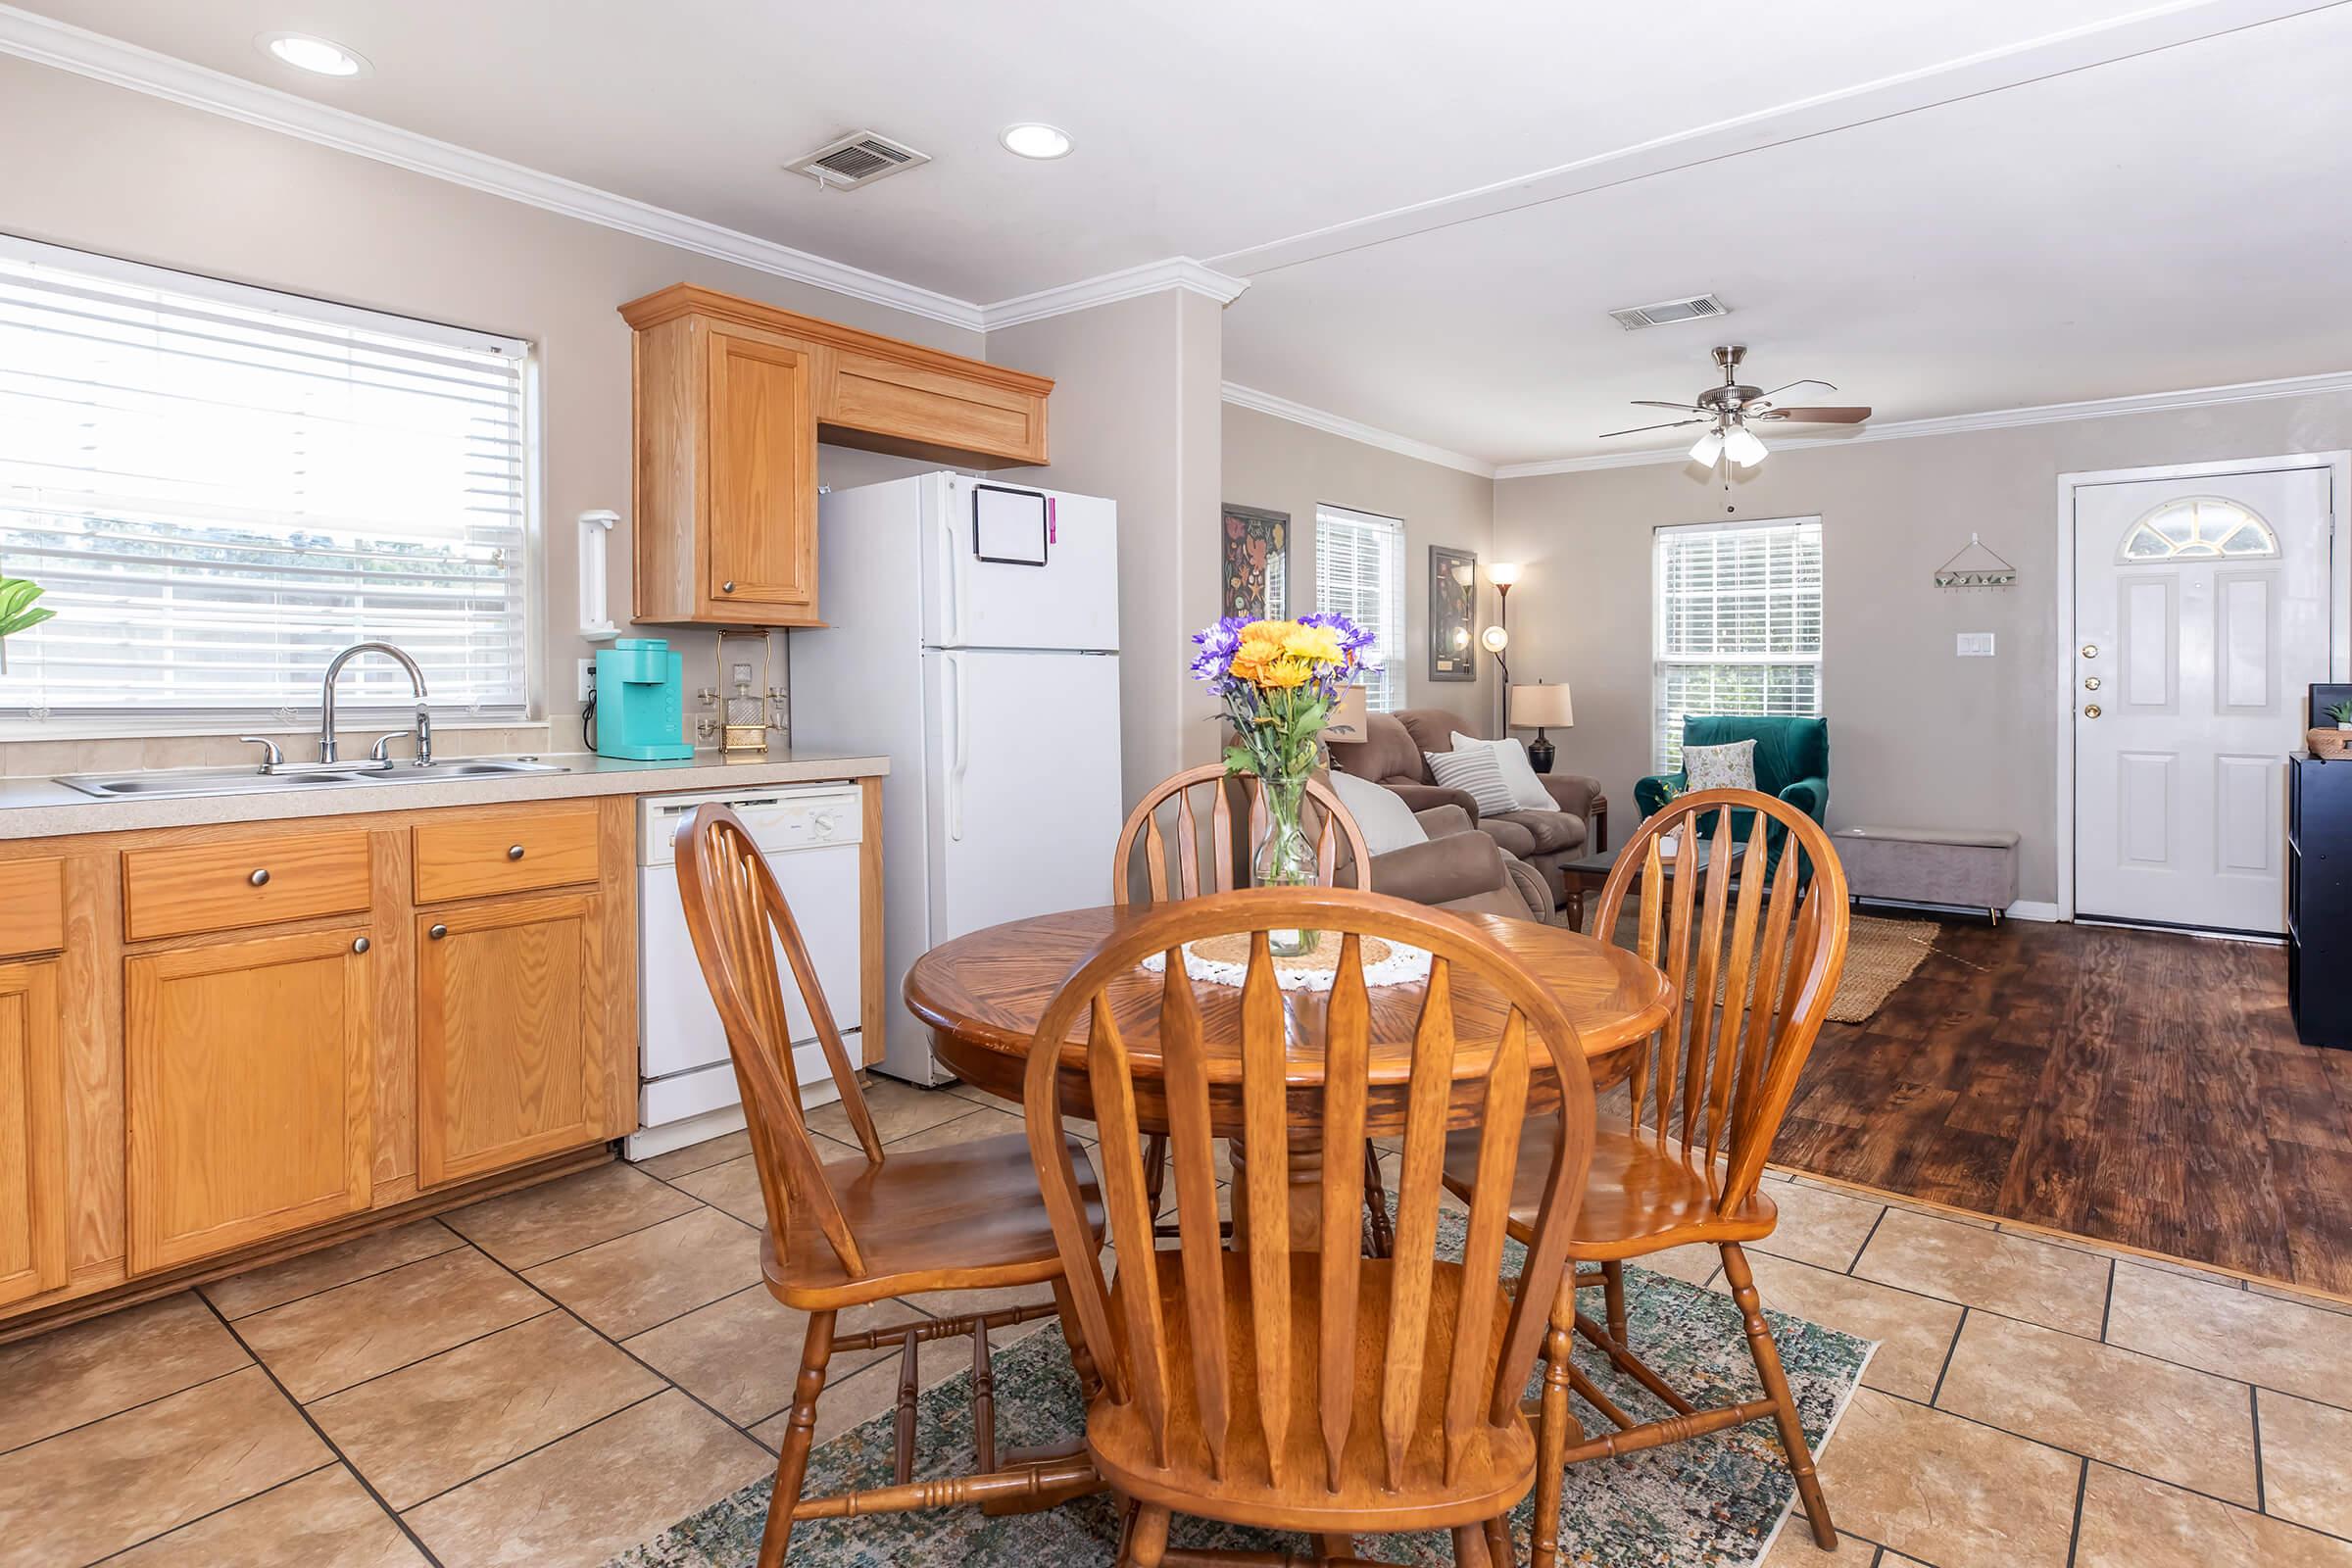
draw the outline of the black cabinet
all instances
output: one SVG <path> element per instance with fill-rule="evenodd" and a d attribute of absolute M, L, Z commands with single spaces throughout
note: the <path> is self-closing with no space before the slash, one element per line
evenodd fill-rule
<path fill-rule="evenodd" d="M 2288 858 L 2288 979 L 2290 1007 L 2301 1041 L 2315 1045 L 2352 1049 L 2352 758 L 2330 761 L 2300 753 L 2289 760 Z"/>

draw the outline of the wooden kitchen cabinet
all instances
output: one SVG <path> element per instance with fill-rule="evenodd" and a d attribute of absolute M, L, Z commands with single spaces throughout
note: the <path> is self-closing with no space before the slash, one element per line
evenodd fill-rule
<path fill-rule="evenodd" d="M 606 1131 L 608 1065 L 608 988 L 602 901 L 597 895 L 496 899 L 418 914 L 416 1017 L 418 1183 L 427 1189 L 594 1141 Z"/>
<path fill-rule="evenodd" d="M 638 622 L 778 626 L 822 624 L 818 595 L 816 446 L 822 440 L 966 466 L 1038 466 L 1047 462 L 1050 379 L 862 331 L 682 283 L 620 308 L 634 330 L 634 617 Z"/>
<path fill-rule="evenodd" d="M 366 924 L 348 924 L 299 934 L 233 940 L 141 955 L 125 960 L 123 1017 L 128 1273 L 135 1276 L 311 1226 L 368 1207 L 371 1190 L 374 1003 L 369 979 L 371 939 Z"/>
<path fill-rule="evenodd" d="M 67 1200 L 65 1155 L 65 1078 L 59 1007 L 59 962 L 53 960 L 0 964 L 0 1305 L 62 1287 L 67 1281 Z"/>

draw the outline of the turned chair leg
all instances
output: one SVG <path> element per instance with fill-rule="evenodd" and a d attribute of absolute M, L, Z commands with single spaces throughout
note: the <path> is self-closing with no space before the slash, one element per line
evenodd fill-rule
<path fill-rule="evenodd" d="M 1365 1174 L 1364 1178 L 1365 1200 L 1370 1225 L 1371 1255 L 1378 1258 L 1393 1256 L 1395 1243 L 1393 1223 L 1386 1198 L 1377 1147 L 1368 1140 L 1364 1144 Z"/>
<path fill-rule="evenodd" d="M 1152 1218 L 1156 1222 L 1160 1216 L 1164 1184 L 1168 1169 L 1169 1139 L 1164 1133 L 1147 1136 L 1143 1157 L 1146 1200 Z"/>
<path fill-rule="evenodd" d="M 1317 1557 L 1321 1562 L 1353 1560 L 1355 1554 L 1355 1544 L 1353 1536 L 1343 1534 L 1322 1534 L 1317 1537 Z"/>
<path fill-rule="evenodd" d="M 1074 1300 L 1066 1279 L 1057 1275 L 1052 1283 L 1057 1310 L 1057 1321 L 1072 1360 L 1072 1364 L 1080 1385 L 1082 1399 L 1090 1406 L 1102 1388 L 1101 1377 L 1078 1324 Z"/>
<path fill-rule="evenodd" d="M 1456 1568 L 1489 1568 L 1488 1539 L 1483 1525 L 1474 1524 L 1454 1527 L 1452 1531 L 1453 1556 Z"/>
<path fill-rule="evenodd" d="M 1742 1249 L 1734 1242 L 1721 1247 L 1725 1278 L 1742 1314 L 1746 1336 L 1765 1394 L 1773 1401 L 1780 1440 L 1788 1459 L 1817 1544 L 1825 1551 L 1836 1550 L 1838 1539 L 1792 1396 L 1769 1327 L 1761 1312 L 1759 1298 Z"/>
<path fill-rule="evenodd" d="M 1569 1400 L 1571 1365 L 1576 1310 L 1573 1263 L 1554 1296 L 1543 1356 L 1543 1388 L 1539 1420 L 1534 1515 L 1531 1530 L 1530 1568 L 1553 1568 L 1557 1555 L 1560 1506 L 1564 1481 L 1564 1453 L 1571 1440 L 1583 1442 L 1583 1430 L 1572 1414 Z"/>
<path fill-rule="evenodd" d="M 1510 1536 L 1507 1513 L 1489 1519 L 1484 1525 L 1488 1551 L 1492 1568 L 1517 1568 L 1514 1547 Z"/>
<path fill-rule="evenodd" d="M 818 1397 L 822 1390 L 834 1336 L 836 1312 L 828 1310 L 811 1313 L 808 1321 L 800 1372 L 772 1490 L 770 1507 L 757 1560 L 758 1568 L 782 1568 L 790 1536 L 794 1512 L 801 1500 L 813 1435 Z"/>
<path fill-rule="evenodd" d="M 1605 1319 L 1610 1336 L 1621 1346 L 1629 1346 L 1627 1330 L 1627 1312 L 1623 1262 L 1609 1261 L 1602 1264 L 1605 1312 Z"/>
<path fill-rule="evenodd" d="M 1138 1509 L 1129 1533 L 1128 1558 L 1135 1568 L 1160 1568 L 1165 1552 L 1171 1515 L 1167 1508 L 1143 1503 Z"/>

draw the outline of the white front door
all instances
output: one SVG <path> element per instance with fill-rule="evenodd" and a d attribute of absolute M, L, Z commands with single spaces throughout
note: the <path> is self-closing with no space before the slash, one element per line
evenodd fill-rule
<path fill-rule="evenodd" d="M 2322 466 L 2189 478 L 2082 484 L 2076 489 L 2076 645 L 2069 653 L 2074 711 L 2076 910 L 2081 915 L 2262 933 L 2284 931 L 2283 758 L 2300 746 L 2306 686 L 2328 676 L 2330 472 Z"/>

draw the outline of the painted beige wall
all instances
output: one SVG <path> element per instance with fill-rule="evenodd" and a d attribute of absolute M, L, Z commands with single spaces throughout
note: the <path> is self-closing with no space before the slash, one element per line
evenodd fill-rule
<path fill-rule="evenodd" d="M 0 232 L 272 288 L 524 338 L 535 344 L 542 391 L 543 518 L 541 647 L 554 734 L 499 732 L 499 747 L 575 746 L 574 661 L 590 650 L 576 635 L 575 514 L 599 507 L 630 515 L 630 335 L 617 305 L 682 279 L 978 358 L 981 335 L 701 256 L 12 58 L 0 57 L 0 144 L 41 154 L 0 158 Z M 250 752 L 232 742 L 177 742 L 141 748 L 22 744 L 0 760 L 11 772 L 196 760 Z M 826 447 L 820 454 L 820 479 L 840 487 L 929 466 Z M 665 632 L 686 653 L 690 685 L 708 681 L 709 633 Z M 614 593 L 625 596 L 627 543 L 614 537 Z"/>
<path fill-rule="evenodd" d="M 1222 417 L 1224 503 L 1288 513 L 1293 521 L 1290 611 L 1298 614 L 1314 608 L 1315 513 L 1318 502 L 1402 518 L 1405 524 L 1406 614 L 1405 704 L 1449 710 L 1479 734 L 1494 735 L 1497 688 L 1493 659 L 1480 655 L 1476 682 L 1437 682 L 1429 677 L 1429 548 L 1436 545 L 1474 551 L 1480 559 L 1480 628 L 1493 618 L 1495 598 L 1485 582 L 1484 568 L 1497 558 L 1492 546 L 1495 485 L 1489 479 L 1375 447 L 1250 409 L 1225 404 Z"/>
<path fill-rule="evenodd" d="M 2021 899 L 2044 903 L 2056 898 L 2055 763 L 2064 663 L 2055 588 L 2059 474 L 2352 448 L 2352 396 L 2331 394 L 1778 453 L 1732 488 L 1740 517 L 1822 516 L 1825 557 L 1824 688 L 1833 745 L 1831 823 L 2013 829 L 2022 835 Z M 1494 552 L 1529 565 L 1513 597 L 1516 675 L 1572 682 L 1578 724 L 1558 740 L 1562 767 L 1592 773 L 1630 814 L 1634 780 L 1651 770 L 1651 543 L 1655 526 L 1722 518 L 1724 490 L 1690 466 L 1661 465 L 1497 481 Z M 1936 590 L 1931 576 L 1974 532 L 2020 569 L 2015 589 L 1971 593 Z M 1994 659 L 1955 658 L 1956 632 L 1993 631 Z"/>
<path fill-rule="evenodd" d="M 1050 429 L 1052 467 L 1012 471 L 1021 480 L 1114 498 L 1119 506 L 1122 773 L 1128 802 L 1180 767 L 1213 760 L 1217 747 L 1212 706 L 1186 674 L 1190 633 L 1214 616 L 1221 338 L 1219 306 L 1197 293 L 1165 291 L 992 332 L 989 358 L 1057 378 Z M 1041 745 L 1051 723 L 1086 724 L 1087 715 L 1041 715 Z"/>

